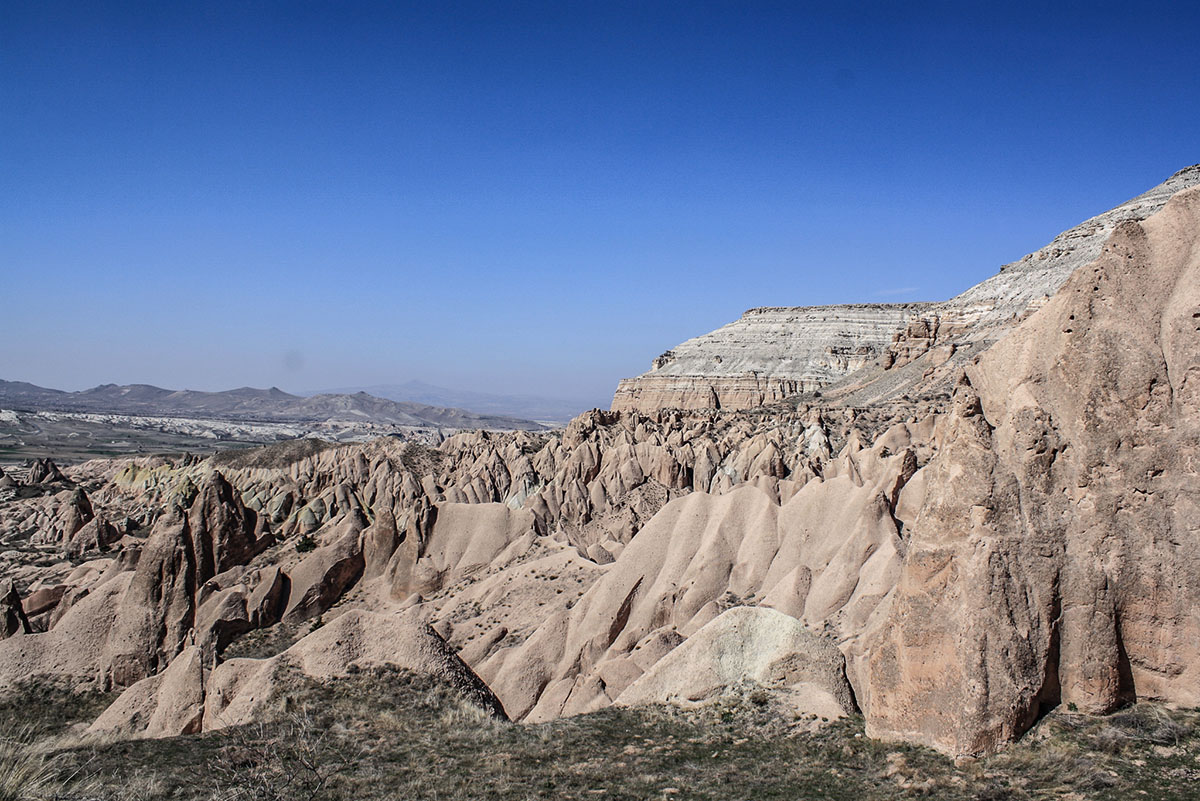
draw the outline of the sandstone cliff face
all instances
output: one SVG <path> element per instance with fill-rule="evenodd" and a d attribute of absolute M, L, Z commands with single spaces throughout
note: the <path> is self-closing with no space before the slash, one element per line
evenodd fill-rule
<path fill-rule="evenodd" d="M 701 409 L 748 409 L 781 400 L 796 393 L 813 391 L 880 359 L 891 343 L 895 332 L 904 327 L 908 319 L 923 312 L 928 304 L 865 304 L 795 308 L 762 308 L 749 310 L 738 320 L 708 334 L 687 341 L 658 357 L 650 373 L 620 382 L 611 407 L 615 410 L 654 410 L 662 408 Z"/>
<path fill-rule="evenodd" d="M 928 354 L 922 365 L 934 370 L 958 354 L 959 358 L 938 376 L 945 379 L 979 349 L 999 339 L 1056 293 L 1073 272 L 1097 257 L 1108 238 L 1123 220 L 1143 221 L 1159 210 L 1175 193 L 1200 183 L 1200 164 L 1180 171 L 1154 188 L 1057 236 L 1049 245 L 1001 268 L 999 273 L 946 302 L 918 304 L 884 304 L 754 309 L 720 329 L 684 342 L 655 359 L 650 372 L 619 382 L 611 408 L 647 412 L 659 409 L 746 409 L 776 403 L 789 396 L 821 390 L 871 366 L 883 371 L 904 366 Z M 930 383 L 926 369 L 884 377 L 874 373 L 866 379 L 878 385 L 872 400 L 893 399 Z"/>
<path fill-rule="evenodd" d="M 1099 713 L 1140 696 L 1190 705 L 1200 702 L 1200 623 L 1193 614 L 1200 599 L 1200 534 L 1196 491 L 1200 479 L 1200 188 L 1177 194 L 1162 212 L 1143 223 L 1122 223 L 1095 262 L 1079 270 L 1044 308 L 979 360 L 960 389 L 941 451 L 925 469 L 928 495 L 916 521 L 887 624 L 869 648 L 871 695 L 867 718 L 870 734 L 924 742 L 955 754 L 987 751 L 1025 730 L 1043 709 L 1065 702 Z"/>

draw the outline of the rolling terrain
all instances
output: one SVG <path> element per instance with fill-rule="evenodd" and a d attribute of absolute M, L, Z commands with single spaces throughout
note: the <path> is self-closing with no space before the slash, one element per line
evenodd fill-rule
<path fill-rule="evenodd" d="M 696 394 L 641 384 L 558 430 L 461 430 L 433 441 L 387 437 L 339 443 L 287 442 L 202 458 L 167 455 L 23 465 L 0 476 L 0 695 L 64 686 L 105 698 L 71 733 L 101 761 L 188 744 L 242 747 L 273 725 L 282 739 L 303 695 L 317 717 L 346 702 L 345 718 L 320 718 L 340 749 L 366 731 L 374 748 L 417 771 L 412 753 L 392 751 L 419 731 L 439 733 L 419 751 L 460 767 L 443 749 L 460 731 L 478 737 L 495 763 L 434 770 L 411 795 L 481 797 L 536 765 L 560 765 L 535 797 L 676 795 L 690 775 L 697 797 L 756 797 L 749 785 L 724 790 L 703 765 L 785 764 L 790 759 L 821 765 L 821 781 L 800 765 L 753 788 L 782 798 L 802 787 L 828 797 L 961 796 L 969 788 L 989 798 L 1114 797 L 1152 786 L 1159 797 L 1184 797 L 1198 777 L 1194 708 L 1200 705 L 1200 506 L 1200 168 L 1192 167 L 991 279 L 987 303 L 762 311 L 732 339 L 762 346 L 729 362 L 782 365 L 781 344 L 801 340 L 808 378 L 791 362 L 769 390 L 697 375 Z M 224 413 L 319 414 L 349 401 L 309 402 L 267 389 L 208 394 L 100 387 L 90 397 Z M 594 734 L 613 746 L 599 766 L 574 748 Z M 494 783 L 481 790 L 453 783 L 463 769 Z M 331 768 L 350 789 L 367 774 Z M 414 682 L 427 700 L 394 700 Z"/>
<path fill-rule="evenodd" d="M 527 420 L 412 402 L 397 402 L 362 393 L 295 396 L 274 388 L 264 390 L 245 388 L 221 392 L 174 391 L 147 385 L 104 385 L 80 392 L 63 392 L 26 383 L 0 380 L 0 464 L 15 464 L 23 460 L 51 457 L 67 463 L 105 456 L 190 452 L 206 453 L 229 447 L 257 445 L 304 437 L 336 441 L 359 441 L 385 435 L 432 442 L 458 430 L 545 430 L 548 425 Z"/>

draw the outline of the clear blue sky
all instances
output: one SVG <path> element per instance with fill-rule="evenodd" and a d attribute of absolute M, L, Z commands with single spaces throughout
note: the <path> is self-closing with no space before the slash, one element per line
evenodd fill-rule
<path fill-rule="evenodd" d="M 422 380 L 454 387 L 608 400 L 617 378 L 642 372 L 663 349 L 734 319 L 748 306 L 946 298 L 1083 221 L 1200 160 L 1199 20 L 1191 4 L 922 4 L 616 2 L 523 4 L 487 3 L 71 3 L 10 0 L 0 12 L 0 376 L 73 390 L 112 380 L 204 389 L 276 385 L 290 390 Z"/>

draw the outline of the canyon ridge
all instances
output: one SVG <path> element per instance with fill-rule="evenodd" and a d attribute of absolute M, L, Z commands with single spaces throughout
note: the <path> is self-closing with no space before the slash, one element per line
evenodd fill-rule
<path fill-rule="evenodd" d="M 740 686 L 767 693 L 772 708 L 810 727 L 861 713 L 869 738 L 920 744 L 957 757 L 997 752 L 1058 706 L 1103 715 L 1137 699 L 1200 706 L 1200 227 L 1200 164 L 1067 232 L 953 299 L 931 303 L 762 308 L 662 353 L 645 374 L 619 382 L 610 410 L 591 410 L 556 430 L 504 421 L 517 430 L 469 430 L 438 439 L 397 436 L 341 444 L 299 439 L 240 452 L 4 464 L 0 485 L 0 695 L 32 677 L 121 693 L 87 727 L 95 735 L 158 738 L 214 731 L 262 720 L 288 671 L 323 680 L 392 665 L 451 684 L 488 715 L 535 723 L 617 707 L 670 703 L 699 707 Z M 485 418 L 456 416 L 460 428 Z"/>

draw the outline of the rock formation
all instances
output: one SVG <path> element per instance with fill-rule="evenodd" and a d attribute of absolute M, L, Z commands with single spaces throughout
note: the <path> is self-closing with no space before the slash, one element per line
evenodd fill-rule
<path fill-rule="evenodd" d="M 856 708 L 844 674 L 844 658 L 833 643 L 811 631 L 793 617 L 767 608 L 737 607 L 722 613 L 661 659 L 617 696 L 616 703 L 622 705 L 679 702 L 702 702 L 737 685 L 746 683 L 783 691 L 792 713 L 830 719 L 842 717 Z"/>
<path fill-rule="evenodd" d="M 147 737 L 175 736 L 253 722 L 263 716 L 276 689 L 293 675 L 314 679 L 326 679 L 376 667 L 392 666 L 435 676 L 487 711 L 503 718 L 503 710 L 496 698 L 432 629 L 390 616 L 352 611 L 310 634 L 278 656 L 265 659 L 234 659 L 212 668 L 205 665 L 200 650 L 192 646 L 179 654 L 162 673 L 145 678 L 127 689 L 90 727 L 91 732 L 121 733 Z"/>
<path fill-rule="evenodd" d="M 446 677 L 515 720 L 542 721 L 625 703 L 702 703 L 751 684 L 794 712 L 824 718 L 861 710 L 873 737 L 923 743 L 957 756 L 1001 748 L 1058 703 L 1102 713 L 1134 698 L 1200 704 L 1200 534 L 1196 492 L 1200 455 L 1200 186 L 1200 168 L 1191 168 L 1137 200 L 1095 219 L 948 304 L 758 311 L 733 331 L 680 350 L 658 368 L 678 386 L 639 384 L 637 409 L 588 412 L 555 432 L 462 432 L 433 445 L 390 438 L 318 449 L 267 448 L 231 460 L 143 457 L 67 466 L 64 484 L 24 487 L 0 501 L 0 560 L 13 586 L 2 595 L 9 636 L 0 641 L 0 689 L 37 674 L 127 688 L 96 729 L 162 737 L 254 720 L 291 672 L 325 680 L 359 666 L 397 665 Z M 313 631 L 283 653 L 264 660 L 225 658 L 232 644 L 259 628 L 294 633 L 300 624 Z M 686 373 L 719 340 L 739 367 L 763 365 L 752 386 Z M 800 354 L 784 368 L 771 361 L 774 347 Z"/>
<path fill-rule="evenodd" d="M 1176 192 L 1200 184 L 1199 164 L 1180 171 L 1156 187 L 1059 235 L 1047 246 L 1001 268 L 999 273 L 946 302 L 918 304 L 882 304 L 751 309 L 735 322 L 677 346 L 656 358 L 647 374 L 620 381 L 611 408 L 649 412 L 661 408 L 698 409 L 746 409 L 776 403 L 796 393 L 819 391 L 870 365 L 882 370 L 903 366 L 932 350 L 930 361 L 954 361 L 953 366 L 965 365 L 971 356 L 1012 329 L 1013 325 L 1054 295 L 1072 273 L 1097 257 L 1110 234 L 1125 220 L 1141 221 L 1156 213 Z M 876 395 L 869 399 L 896 398 L 928 380 L 922 369 L 875 382 Z"/>
<path fill-rule="evenodd" d="M 34 461 L 27 474 L 26 485 L 37 485 L 66 482 L 66 478 L 51 459 L 39 459 Z"/>
<path fill-rule="evenodd" d="M 1175 195 L 1163 211 L 1144 222 L 1122 222 L 1095 261 L 1079 270 L 1046 306 L 973 365 L 958 392 L 942 449 L 926 468 L 927 498 L 916 520 L 887 626 L 871 648 L 869 731 L 877 735 L 922 741 L 953 753 L 986 751 L 1024 731 L 1043 709 L 1067 701 L 1086 711 L 1105 712 L 1136 698 L 1156 698 L 1189 705 L 1200 703 L 1200 625 L 1192 613 L 1200 597 L 1196 490 L 1200 469 L 1200 188 Z"/>
<path fill-rule="evenodd" d="M 18 635 L 31 633 L 31 628 L 22 605 L 20 596 L 16 591 L 11 579 L 0 580 L 0 640 Z"/>

